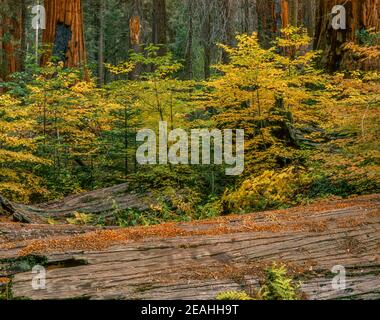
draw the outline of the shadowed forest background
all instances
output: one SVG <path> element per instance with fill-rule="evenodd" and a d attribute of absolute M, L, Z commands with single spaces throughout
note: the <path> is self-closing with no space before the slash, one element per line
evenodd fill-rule
<path fill-rule="evenodd" d="M 78 211 L 67 222 L 74 224 L 123 225 L 154 224 L 166 221 L 185 221 L 222 215 L 288 207 L 322 198 L 379 193 L 380 20 L 380 0 L 110 0 L 48 0 L 44 1 L 0 0 L 0 194 L 10 200 L 25 203 L 39 203 L 62 198 L 69 195 L 126 183 L 128 194 L 145 194 L 150 205 L 143 209 L 121 209 L 115 204 L 112 213 L 97 217 Z M 140 128 L 158 129 L 158 121 L 168 121 L 170 128 L 245 129 L 245 172 L 239 177 L 226 176 L 222 165 L 139 166 L 136 160 L 136 134 Z M 332 8 L 343 3 L 347 14 L 347 29 L 335 30 L 332 26 Z M 37 4 L 44 5 L 46 12 L 46 29 L 37 31 L 31 26 L 36 13 L 31 9 Z"/>

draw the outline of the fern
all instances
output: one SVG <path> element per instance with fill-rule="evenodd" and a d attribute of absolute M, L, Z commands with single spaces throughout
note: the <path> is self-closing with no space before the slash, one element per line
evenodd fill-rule
<path fill-rule="evenodd" d="M 299 290 L 300 286 L 293 283 L 293 279 L 287 275 L 287 270 L 285 264 L 278 265 L 273 263 L 273 266 L 266 271 L 266 283 L 262 287 L 259 294 L 263 300 L 300 300 L 300 292 Z"/>
<path fill-rule="evenodd" d="M 73 218 L 68 218 L 66 219 L 69 224 L 76 225 L 86 225 L 91 223 L 94 219 L 93 215 L 83 213 L 75 212 Z"/>
<path fill-rule="evenodd" d="M 248 294 L 244 292 L 234 291 L 230 291 L 226 292 L 223 292 L 218 294 L 216 298 L 216 300 L 230 300 L 234 301 L 243 300 L 253 300 Z"/>

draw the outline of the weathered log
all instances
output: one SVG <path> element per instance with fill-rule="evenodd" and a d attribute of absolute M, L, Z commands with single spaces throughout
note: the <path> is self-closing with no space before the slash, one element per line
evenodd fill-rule
<path fill-rule="evenodd" d="M 12 224 L 15 230 L 10 231 L 10 224 L 0 224 L 0 259 L 4 257 L 1 275 L 12 276 L 12 289 L 14 298 L 53 299 L 85 298 L 92 299 L 213 299 L 218 293 L 231 290 L 245 290 L 250 293 L 258 289 L 263 278 L 263 271 L 275 261 L 286 263 L 293 276 L 302 282 L 302 290 L 308 299 L 380 299 L 380 194 L 341 201 L 324 202 L 309 206 L 283 210 L 227 217 L 193 223 L 167 224 L 157 226 L 106 230 L 92 229 L 85 230 L 71 226 L 48 226 Z M 27 261 L 42 261 L 47 271 L 46 290 L 33 290 L 31 283 L 34 273 L 17 268 L 18 263 Z M 337 265 L 345 266 L 347 276 L 346 290 L 335 290 L 332 286 L 332 268 Z"/>
<path fill-rule="evenodd" d="M 133 193 L 128 190 L 128 184 L 123 184 L 112 187 L 93 191 L 67 197 L 62 200 L 31 206 L 20 204 L 10 202 L 0 196 L 0 216 L 2 213 L 1 206 L 4 204 L 3 213 L 11 215 L 15 221 L 30 223 L 46 223 L 49 218 L 53 219 L 58 222 L 65 222 L 67 217 L 72 217 L 75 212 L 98 215 L 110 213 L 120 210 L 133 209 L 143 211 L 149 209 L 150 205 L 156 203 L 154 198 L 150 193 L 144 194 Z"/>
<path fill-rule="evenodd" d="M 0 195 L 0 214 L 4 213 L 7 214 L 13 214 L 14 210 L 14 209 L 11 203 L 6 199 Z"/>

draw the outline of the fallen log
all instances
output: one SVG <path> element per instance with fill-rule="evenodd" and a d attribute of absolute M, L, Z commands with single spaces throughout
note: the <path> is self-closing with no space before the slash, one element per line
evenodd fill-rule
<path fill-rule="evenodd" d="M 0 195 L 0 214 L 5 214 L 9 215 L 13 214 L 14 210 L 13 206 L 12 206 L 11 202 L 10 202 L 6 199 Z"/>
<path fill-rule="evenodd" d="M 233 290 L 244 290 L 250 293 L 257 291 L 263 279 L 264 270 L 275 261 L 285 263 L 293 276 L 302 283 L 301 289 L 307 299 L 380 299 L 380 194 L 341 201 L 322 202 L 309 206 L 244 215 L 231 216 L 191 223 L 172 223 L 149 227 L 103 229 L 79 227 L 64 225 L 56 226 L 7 223 L 0 224 L 0 275 L 12 279 L 12 293 L 14 298 L 49 299 L 214 299 L 218 293 Z M 31 284 L 35 275 L 30 270 L 36 262 L 46 267 L 46 289 L 34 290 Z M 332 280 L 335 275 L 330 271 L 337 265 L 344 266 L 346 273 L 346 289 L 339 290 L 332 287 Z"/>
<path fill-rule="evenodd" d="M 25 205 L 11 202 L 0 196 L 0 215 L 4 214 L 12 217 L 15 221 L 27 223 L 46 223 L 48 219 L 52 219 L 58 222 L 65 222 L 67 218 L 72 217 L 75 212 L 98 215 L 110 213 L 119 210 L 125 210 L 129 209 L 143 211 L 147 210 L 153 204 L 157 202 L 151 194 L 140 194 L 135 192 L 131 192 L 128 188 L 128 184 L 122 184 L 116 186 L 84 193 L 67 197 L 59 201 L 55 201 L 38 205 Z"/>

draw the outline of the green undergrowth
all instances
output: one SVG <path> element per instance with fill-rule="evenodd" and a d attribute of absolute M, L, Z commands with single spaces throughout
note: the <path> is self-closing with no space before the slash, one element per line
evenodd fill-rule
<path fill-rule="evenodd" d="M 288 275 L 288 272 L 285 264 L 277 264 L 275 263 L 265 271 L 265 279 L 260 289 L 257 293 L 250 295 L 243 291 L 232 291 L 219 293 L 216 297 L 217 300 L 287 300 L 300 300 L 302 296 L 300 289 L 300 283 L 296 283 L 292 277 Z"/>

